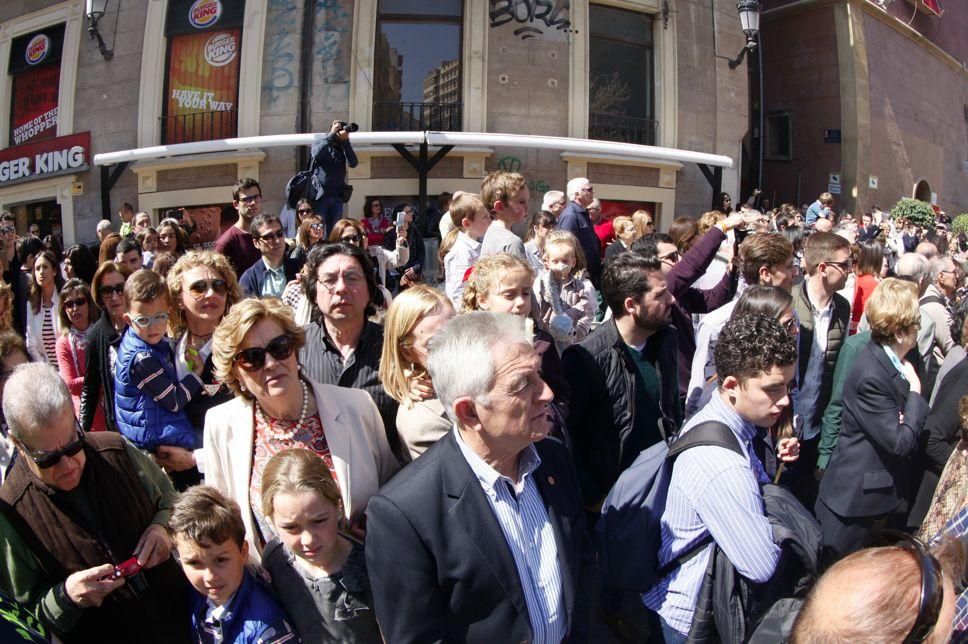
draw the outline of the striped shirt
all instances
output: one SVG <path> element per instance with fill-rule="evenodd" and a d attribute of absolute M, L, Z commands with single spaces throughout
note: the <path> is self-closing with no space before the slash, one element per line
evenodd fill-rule
<path fill-rule="evenodd" d="M 54 306 L 49 307 L 42 306 L 43 315 L 42 328 L 42 340 L 46 361 L 57 368 L 58 364 L 56 354 L 56 343 L 57 337 L 55 332 L 53 319 L 54 313 Z"/>
<path fill-rule="evenodd" d="M 562 581 L 554 532 L 548 517 L 546 508 L 531 474 L 540 466 L 541 460 L 532 444 L 519 454 L 520 481 L 516 483 L 493 469 L 464 443 L 456 426 L 453 430 L 461 452 L 479 481 L 504 535 L 514 560 L 524 594 L 532 630 L 534 644 L 559 643 L 568 634 L 563 604 Z"/>
<path fill-rule="evenodd" d="M 693 544 L 710 534 L 740 575 L 758 584 L 772 578 L 781 551 L 773 541 L 771 527 L 765 515 L 759 484 L 768 482 L 768 477 L 751 447 L 758 428 L 740 417 L 716 392 L 706 406 L 687 422 L 682 431 L 687 431 L 701 422 L 713 420 L 726 423 L 736 435 L 746 456 L 742 456 L 724 448 L 712 446 L 696 446 L 679 456 L 674 466 L 665 510 L 661 520 L 662 530 L 659 563 L 663 565 L 687 552 Z M 712 549 L 712 545 L 666 576 L 642 596 L 645 605 L 658 613 L 667 624 L 684 634 L 688 633 L 701 586 Z"/>
<path fill-rule="evenodd" d="M 161 407 L 173 413 L 182 411 L 195 394 L 202 388 L 203 383 L 200 377 L 193 372 L 187 373 L 180 381 L 176 382 L 169 378 L 162 363 L 149 352 L 137 353 L 131 367 L 131 377 L 138 390 L 150 398 Z M 169 342 L 166 338 L 161 342 Z"/>

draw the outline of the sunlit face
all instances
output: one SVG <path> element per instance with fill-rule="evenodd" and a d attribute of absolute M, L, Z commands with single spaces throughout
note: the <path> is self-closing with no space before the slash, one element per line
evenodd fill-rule
<path fill-rule="evenodd" d="M 158 241 L 158 251 L 161 252 L 175 253 L 177 250 L 177 232 L 172 225 L 167 225 L 159 228 Z"/>
<path fill-rule="evenodd" d="M 657 255 L 661 263 L 662 275 L 668 275 L 678 262 L 680 258 L 679 250 L 674 244 L 665 242 L 656 243 Z"/>
<path fill-rule="evenodd" d="M 43 289 L 53 288 L 55 284 L 55 267 L 52 266 L 46 257 L 42 255 L 38 255 L 34 260 L 33 269 L 34 278 L 37 285 Z"/>
<path fill-rule="evenodd" d="M 245 572 L 245 566 L 248 556 L 248 543 L 243 541 L 241 546 L 231 539 L 204 548 L 182 533 L 175 533 L 173 540 L 183 570 L 191 585 L 204 597 L 217 606 L 221 606 L 231 598 L 242 584 Z"/>
<path fill-rule="evenodd" d="M 274 397 L 282 396 L 293 388 L 299 388 L 297 353 L 295 349 L 290 356 L 282 360 L 278 360 L 267 351 L 264 368 L 253 371 L 245 371 L 236 362 L 234 372 L 240 384 L 262 404 Z M 238 353 L 246 349 L 256 347 L 266 347 L 270 342 L 284 333 L 283 327 L 274 319 L 266 318 L 257 323 L 246 333 L 236 351 Z"/>
<path fill-rule="evenodd" d="M 143 267 L 143 260 L 141 252 L 135 249 L 132 249 L 117 258 L 118 262 L 128 269 L 129 273 L 133 273 Z"/>
<path fill-rule="evenodd" d="M 587 183 L 581 187 L 576 196 L 576 201 L 583 207 L 587 208 L 594 200 L 594 187 L 589 183 Z"/>
<path fill-rule="evenodd" d="M 156 233 L 150 233 L 145 236 L 143 244 L 143 250 L 146 252 L 157 252 L 160 241 L 159 235 L 155 232 Z"/>
<path fill-rule="evenodd" d="M 150 217 L 147 213 L 138 213 L 135 217 L 133 225 L 133 229 L 136 234 L 145 228 L 151 226 Z"/>
<path fill-rule="evenodd" d="M 527 215 L 530 198 L 530 193 L 528 187 L 524 186 L 517 194 L 510 197 L 504 209 L 503 218 L 513 225 L 524 221 Z"/>
<path fill-rule="evenodd" d="M 338 254 L 327 258 L 317 269 L 316 303 L 325 318 L 334 323 L 357 322 L 362 324 L 370 297 L 363 268 L 354 256 Z"/>
<path fill-rule="evenodd" d="M 558 279 L 565 279 L 570 275 L 576 264 L 576 254 L 574 249 L 569 243 L 551 243 L 546 245 L 545 250 L 545 256 L 546 264 Z"/>
<path fill-rule="evenodd" d="M 472 221 L 464 217 L 463 223 L 465 227 L 465 233 L 473 239 L 478 240 L 483 238 L 492 222 L 491 216 L 481 203 L 475 214 Z"/>
<path fill-rule="evenodd" d="M 332 502 L 315 491 L 303 491 L 292 493 L 284 492 L 276 494 L 273 500 L 272 522 L 281 541 L 296 555 L 313 565 L 320 566 L 332 560 L 340 545 L 339 526 L 340 517 L 339 508 Z"/>
<path fill-rule="evenodd" d="M 118 293 L 117 289 L 125 283 L 125 277 L 120 273 L 115 271 L 104 275 L 99 286 L 101 290 L 100 295 L 101 302 L 113 320 L 119 320 L 126 311 L 127 307 L 126 297 L 123 292 Z"/>
<path fill-rule="evenodd" d="M 310 242 L 314 244 L 320 240 L 325 236 L 325 225 L 323 225 L 320 218 L 315 216 L 311 216 L 306 219 L 309 221 L 309 226 L 308 235 Z"/>
<path fill-rule="evenodd" d="M 62 293 L 62 305 L 71 326 L 79 331 L 83 331 L 87 329 L 90 324 L 90 309 L 87 298 L 82 291 L 74 291 L 69 293 Z"/>
<path fill-rule="evenodd" d="M 233 205 L 245 221 L 249 222 L 261 213 L 262 203 L 262 199 L 261 189 L 255 185 L 246 189 L 240 190 L 239 196 L 238 200 L 233 201 Z"/>
<path fill-rule="evenodd" d="M 840 290 L 845 286 L 852 271 L 852 265 L 849 248 L 844 248 L 834 252 L 832 261 L 821 263 L 818 267 L 826 283 L 831 290 Z"/>
<path fill-rule="evenodd" d="M 129 326 L 129 331 L 137 334 L 139 338 L 152 345 L 156 344 L 163 339 L 167 331 L 167 320 L 161 321 L 157 316 L 170 310 L 167 296 L 160 296 L 150 301 L 144 302 L 130 302 L 125 318 Z M 156 319 L 143 328 L 132 321 L 143 317 Z"/>
<path fill-rule="evenodd" d="M 783 367 L 774 366 L 767 372 L 758 374 L 741 382 L 731 375 L 723 380 L 723 390 L 737 412 L 741 417 L 759 427 L 770 427 L 774 425 L 785 408 L 790 404 L 789 387 L 793 379 L 795 366 L 791 364 Z"/>
<path fill-rule="evenodd" d="M 448 304 L 441 304 L 438 312 L 423 317 L 415 326 L 407 338 L 409 349 L 406 356 L 425 370 L 427 365 L 428 347 L 429 341 L 446 322 L 455 316 L 454 308 Z"/>
<path fill-rule="evenodd" d="M 760 272 L 761 280 L 761 284 L 775 286 L 789 292 L 792 290 L 793 281 L 796 275 L 796 271 L 792 255 L 782 263 L 763 268 L 762 267 Z"/>
<path fill-rule="evenodd" d="M 221 320 L 225 312 L 227 298 L 227 294 L 219 294 L 211 285 L 214 280 L 225 279 L 217 271 L 207 266 L 195 266 L 183 272 L 181 276 L 181 296 L 178 305 L 183 311 L 188 321 L 202 321 L 216 323 Z M 201 288 L 205 288 L 204 292 L 198 292 Z"/>
<path fill-rule="evenodd" d="M 87 458 L 82 450 L 72 456 L 62 456 L 58 462 L 51 467 L 42 469 L 36 465 L 30 454 L 41 455 L 63 449 L 77 440 L 77 423 L 72 405 L 68 403 L 54 418 L 52 423 L 30 438 L 28 442 L 18 445 L 25 463 L 38 479 L 50 487 L 59 491 L 68 492 L 76 488 L 81 480 Z"/>
<path fill-rule="evenodd" d="M 260 252 L 267 261 L 274 266 L 278 266 L 282 262 L 286 247 L 283 230 L 279 221 L 273 221 L 260 227 L 258 231 L 258 238 L 254 240 L 256 245 Z"/>
<path fill-rule="evenodd" d="M 533 283 L 531 275 L 523 269 L 513 269 L 502 274 L 496 285 L 489 290 L 479 301 L 479 309 L 499 313 L 509 313 L 522 317 L 527 317 L 531 311 L 531 295 Z"/>
<path fill-rule="evenodd" d="M 673 298 L 667 287 L 664 275 L 657 271 L 650 271 L 647 276 L 649 289 L 636 300 L 632 298 L 626 298 L 626 311 L 632 315 L 636 326 L 640 328 L 655 331 L 663 329 L 670 323 Z"/>
<path fill-rule="evenodd" d="M 533 227 L 534 238 L 540 247 L 542 247 L 543 243 L 549 232 L 554 231 L 554 224 L 549 222 L 540 224 Z"/>
<path fill-rule="evenodd" d="M 380 201 L 376 200 L 371 203 L 370 208 L 368 215 L 371 218 L 381 218 L 383 211 L 383 207 Z"/>

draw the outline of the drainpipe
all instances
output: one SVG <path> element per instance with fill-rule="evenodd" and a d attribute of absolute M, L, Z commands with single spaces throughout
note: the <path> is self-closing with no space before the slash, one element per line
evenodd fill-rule
<path fill-rule="evenodd" d="M 299 78 L 299 96 L 297 114 L 297 133 L 309 133 L 311 129 L 311 103 L 310 98 L 312 78 L 313 54 L 315 26 L 314 22 L 315 16 L 316 0 L 304 0 L 301 32 Z M 298 168 L 306 168 L 309 164 L 309 148 L 305 146 L 298 146 Z"/>

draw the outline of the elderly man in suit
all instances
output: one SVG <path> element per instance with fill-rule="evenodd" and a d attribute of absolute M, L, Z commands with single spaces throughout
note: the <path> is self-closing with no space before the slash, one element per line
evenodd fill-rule
<path fill-rule="evenodd" d="M 428 369 L 438 395 L 455 427 L 386 486 L 368 504 L 366 555 L 376 614 L 384 637 L 390 642 L 458 641 L 467 642 L 555 642 L 581 639 L 583 604 L 577 600 L 582 508 L 576 479 L 563 445 L 547 437 L 550 427 L 547 408 L 553 394 L 539 376 L 540 358 L 528 342 L 522 319 L 504 314 L 473 312 L 451 320 L 431 341 Z"/>

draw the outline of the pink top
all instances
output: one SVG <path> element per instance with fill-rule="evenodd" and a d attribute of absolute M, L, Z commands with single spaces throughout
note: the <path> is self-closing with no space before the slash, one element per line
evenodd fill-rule
<path fill-rule="evenodd" d="M 71 394 L 76 414 L 79 418 L 80 412 L 80 397 L 86 372 L 86 342 L 82 340 L 78 342 L 72 340 L 69 332 L 60 336 L 56 342 L 56 353 L 59 372 L 66 384 Z M 100 431 L 106 429 L 106 421 L 102 403 L 99 396 L 92 425 L 91 431 Z"/>

